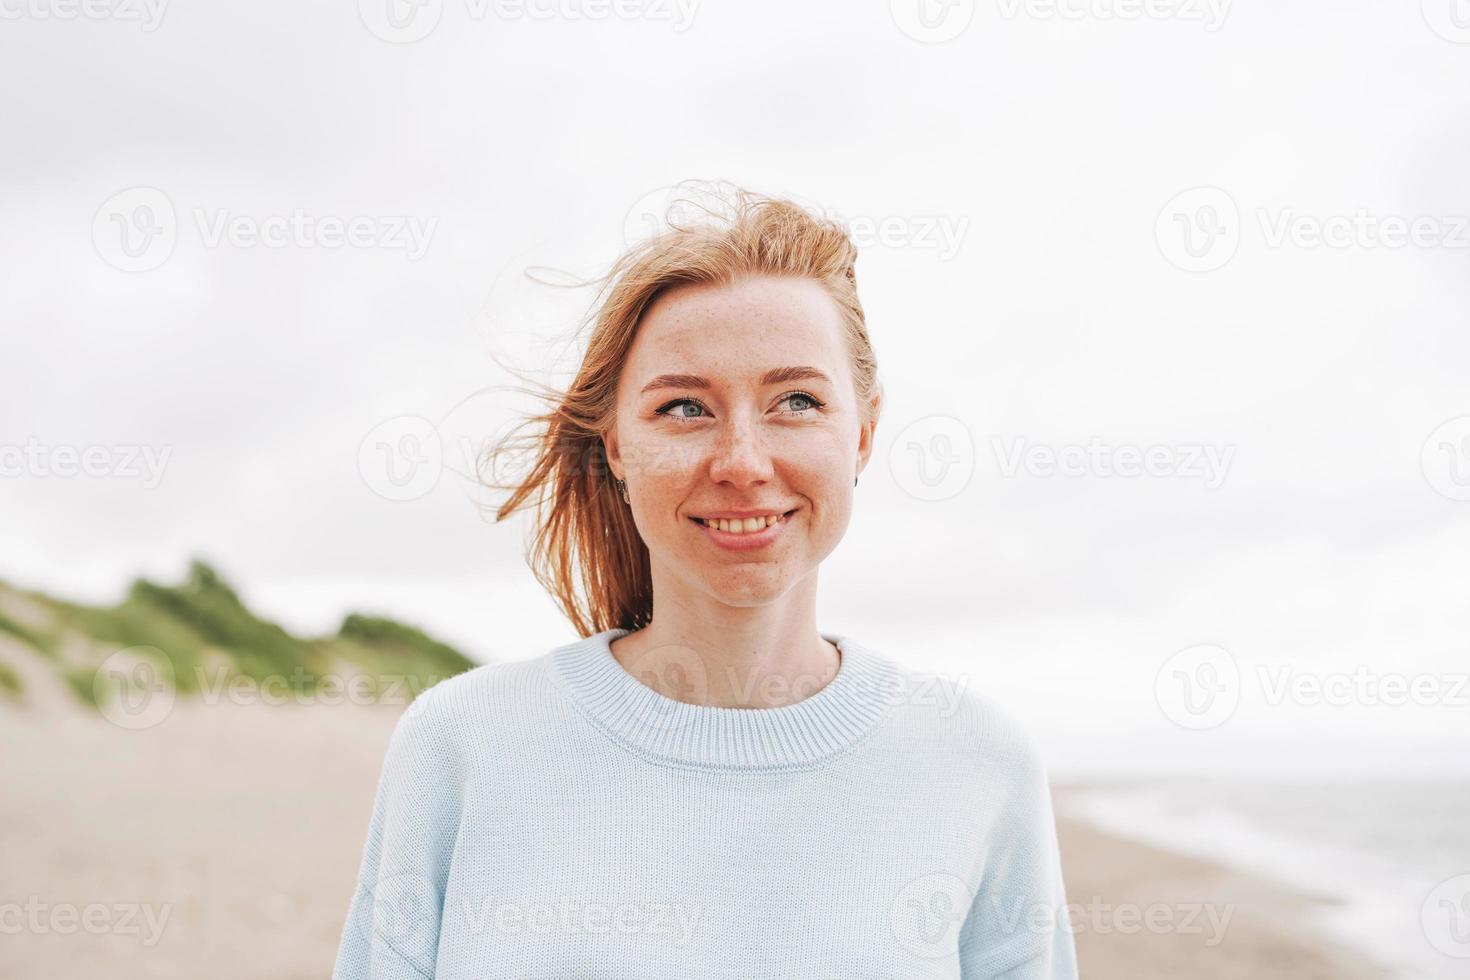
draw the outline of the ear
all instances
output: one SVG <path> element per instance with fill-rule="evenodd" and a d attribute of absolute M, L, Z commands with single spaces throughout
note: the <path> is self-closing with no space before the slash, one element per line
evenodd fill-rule
<path fill-rule="evenodd" d="M 858 473 L 860 474 L 866 467 L 871 456 L 874 445 L 876 425 L 881 411 L 882 403 L 882 393 L 880 385 L 875 390 L 870 403 L 870 411 L 867 419 L 860 428 L 858 449 L 859 459 Z"/>
<path fill-rule="evenodd" d="M 615 424 L 602 433 L 602 442 L 609 469 L 614 477 L 623 478 L 621 473 L 622 465 L 616 427 Z"/>

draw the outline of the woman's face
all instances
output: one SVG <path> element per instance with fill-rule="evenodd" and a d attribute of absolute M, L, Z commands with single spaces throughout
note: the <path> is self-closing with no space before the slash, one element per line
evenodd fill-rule
<path fill-rule="evenodd" d="M 620 376 L 616 424 L 604 439 L 614 473 L 626 480 L 634 521 L 650 553 L 655 583 L 668 577 L 730 605 L 751 606 L 775 599 L 814 570 L 839 542 L 850 519 L 854 480 L 870 457 L 874 425 L 856 399 L 841 315 L 822 285 L 806 278 L 750 277 L 731 285 L 687 284 L 665 291 L 645 312 Z M 733 512 L 781 516 L 777 523 L 753 534 L 708 528 L 695 521 Z"/>

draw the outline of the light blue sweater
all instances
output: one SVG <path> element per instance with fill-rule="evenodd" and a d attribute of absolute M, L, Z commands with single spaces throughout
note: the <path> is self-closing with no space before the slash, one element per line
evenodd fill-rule
<path fill-rule="evenodd" d="M 628 631 L 613 628 L 523 662 L 481 666 L 422 693 L 400 719 L 387 753 L 334 974 L 335 980 L 500 980 L 504 978 L 679 980 L 694 978 L 1008 978 L 1075 978 L 1077 973 L 1047 781 L 1033 742 L 1008 714 L 955 678 L 916 674 L 845 636 L 821 632 L 842 651 L 837 675 L 817 692 L 786 706 L 761 709 L 706 707 L 671 699 L 642 684 L 613 658 L 609 643 Z"/>

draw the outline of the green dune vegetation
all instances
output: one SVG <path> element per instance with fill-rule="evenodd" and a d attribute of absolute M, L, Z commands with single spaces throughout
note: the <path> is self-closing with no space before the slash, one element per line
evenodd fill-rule
<path fill-rule="evenodd" d="M 28 678 L 54 674 L 79 701 L 96 709 L 112 688 L 112 675 L 128 675 L 143 666 L 149 683 L 168 683 L 178 697 L 198 696 L 308 703 L 340 703 L 346 700 L 406 702 L 432 684 L 476 666 L 460 652 L 413 627 L 387 618 L 358 613 L 346 616 L 335 637 L 301 638 L 254 614 L 210 564 L 195 559 L 180 585 L 163 585 L 139 578 L 118 605 L 95 608 L 0 583 L 0 707 L 28 702 Z"/>

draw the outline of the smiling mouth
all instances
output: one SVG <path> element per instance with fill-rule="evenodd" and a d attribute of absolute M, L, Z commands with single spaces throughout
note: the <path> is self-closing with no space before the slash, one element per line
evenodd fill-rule
<path fill-rule="evenodd" d="M 782 513 L 742 519 L 710 519 L 695 517 L 688 518 L 693 522 L 702 526 L 732 534 L 757 533 L 772 525 L 785 521 L 800 508 L 796 508 Z"/>

